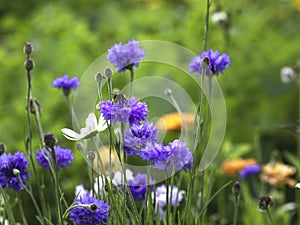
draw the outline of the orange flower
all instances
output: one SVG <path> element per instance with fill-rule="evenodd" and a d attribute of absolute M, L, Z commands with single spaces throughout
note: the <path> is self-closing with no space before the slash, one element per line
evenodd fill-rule
<path fill-rule="evenodd" d="M 245 168 L 246 166 L 253 165 L 257 164 L 256 160 L 251 158 L 250 159 L 246 159 L 238 158 L 239 159 L 228 160 L 224 161 L 221 167 L 222 171 L 230 175 L 234 175 L 238 172 Z"/>
<path fill-rule="evenodd" d="M 102 163 L 105 173 L 107 174 L 109 173 L 110 165 L 109 154 L 110 154 L 109 150 L 109 146 L 102 146 L 95 155 L 95 159 L 93 163 L 94 167 L 94 169 L 98 174 L 102 174 L 101 169 L 101 164 Z M 111 173 L 122 170 L 121 169 L 121 165 L 116 152 L 113 148 L 111 151 Z M 101 159 L 101 163 L 100 160 L 100 158 Z"/>
<path fill-rule="evenodd" d="M 293 175 L 294 175 L 296 171 L 296 168 L 289 165 L 284 164 L 280 163 L 272 164 L 274 163 L 269 163 L 262 166 L 262 172 L 261 177 L 262 181 L 269 183 L 274 186 L 278 187 L 284 184 L 288 184 L 291 187 L 295 187 L 297 181 L 289 177 Z"/>
<path fill-rule="evenodd" d="M 156 126 L 157 126 L 159 130 L 168 131 L 181 131 L 182 125 L 182 120 L 179 113 L 175 112 L 171 113 L 170 113 L 163 116 L 156 122 Z M 183 122 L 185 123 L 187 128 L 190 129 L 193 127 L 195 117 L 195 113 L 187 112 L 183 112 L 182 114 L 183 118 Z"/>

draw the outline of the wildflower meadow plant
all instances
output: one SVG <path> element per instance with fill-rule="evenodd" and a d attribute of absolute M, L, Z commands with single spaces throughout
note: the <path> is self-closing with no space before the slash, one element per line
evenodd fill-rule
<path fill-rule="evenodd" d="M 98 72 L 91 77 L 88 69 L 86 77 L 80 81 L 78 77 L 71 78 L 66 74 L 53 80 L 51 86 L 62 90 L 67 102 L 67 109 L 72 116 L 73 129 L 70 124 L 59 124 L 61 131 L 44 132 L 41 116 L 41 106 L 33 92 L 32 73 L 36 66 L 31 56 L 34 47 L 28 42 L 24 47 L 26 58 L 24 66 L 27 73 L 26 119 L 27 123 L 24 151 L 8 152 L 4 144 L 0 144 L 0 174 L 1 192 L 0 223 L 21 224 L 63 225 L 68 224 L 83 225 L 106 224 L 112 225 L 121 224 L 169 225 L 182 224 L 252 224 L 251 219 L 258 217 L 262 225 L 264 220 L 275 225 L 275 217 L 282 221 L 289 221 L 291 213 L 283 218 L 282 209 L 276 211 L 271 193 L 277 193 L 281 187 L 287 185 L 299 192 L 299 177 L 293 177 L 300 165 L 294 167 L 280 163 L 278 157 L 266 163 L 258 156 L 246 159 L 241 157 L 252 154 L 251 149 L 260 147 L 258 143 L 235 150 L 235 146 L 225 143 L 224 146 L 216 144 L 223 138 L 221 131 L 214 135 L 216 120 L 215 108 L 223 119 L 222 110 L 216 106 L 220 101 L 214 96 L 221 95 L 221 91 L 216 91 L 218 75 L 223 74 L 230 65 L 231 59 L 227 53 L 212 49 L 207 50 L 210 7 L 211 3 L 207 0 L 203 49 L 198 49 L 201 53 L 197 55 L 190 52 L 184 57 L 184 68 L 179 68 L 190 76 L 200 89 L 195 96 L 190 97 L 193 106 L 185 107 L 185 90 L 182 96 L 179 88 L 175 88 L 164 79 L 154 82 L 149 95 L 143 93 L 155 78 L 145 79 L 133 90 L 133 84 L 140 79 L 134 78 L 134 70 L 141 71 L 141 77 L 146 76 L 141 69 L 143 60 L 147 61 L 147 50 L 151 54 L 152 49 L 144 43 L 133 39 L 124 44 L 118 43 L 110 47 L 97 68 L 97 62 L 90 67 L 94 74 L 96 68 L 103 71 L 105 65 L 104 73 Z M 77 96 L 81 94 L 86 80 L 94 82 L 98 92 L 94 95 L 84 93 L 77 108 Z M 213 20 L 218 24 L 225 24 L 229 28 L 229 14 L 213 15 Z M 126 70 L 130 71 L 129 89 L 121 82 L 116 82 L 115 77 L 121 79 Z M 285 69 L 282 73 L 284 83 L 296 79 L 293 71 Z M 164 98 L 168 104 L 157 103 L 148 99 L 154 97 Z M 87 169 L 77 168 L 76 161 L 86 160 Z M 27 215 L 28 205 L 32 205 L 33 215 Z M 116 73 L 108 66 L 109 62 L 118 69 Z M 222 151 L 218 160 L 214 160 L 221 147 Z M 94 91 L 93 86 L 89 83 L 87 90 Z M 266 218 L 260 214 L 259 210 L 268 214 Z M 164 47 L 160 42 L 157 54 Z M 250 175 L 255 182 L 249 182 Z M 87 106 L 90 100 L 92 107 Z M 78 153 L 83 155 L 77 159 Z M 79 152 L 75 152 L 74 145 Z"/>

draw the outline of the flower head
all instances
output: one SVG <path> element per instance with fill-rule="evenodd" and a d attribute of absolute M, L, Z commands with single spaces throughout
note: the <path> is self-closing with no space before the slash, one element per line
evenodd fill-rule
<path fill-rule="evenodd" d="M 146 103 L 140 102 L 138 101 L 133 97 L 129 98 L 126 98 L 120 101 L 118 101 L 114 103 L 110 101 L 102 101 L 100 104 L 100 111 L 103 115 L 105 119 L 111 121 L 114 125 L 118 122 L 129 122 L 130 126 L 132 124 L 139 124 L 141 120 L 142 121 L 146 119 L 148 115 L 148 109 Z"/>
<path fill-rule="evenodd" d="M 202 69 L 203 69 L 201 65 L 202 61 L 205 57 L 208 57 L 210 62 L 208 67 L 206 70 L 206 74 L 209 75 L 219 75 L 219 73 L 223 73 L 223 70 L 230 66 L 230 60 L 229 56 L 225 53 L 224 52 L 221 56 L 218 50 L 214 51 L 211 49 L 208 51 L 203 51 L 202 54 L 198 55 L 190 62 L 189 66 L 190 72 L 197 72 L 200 77 L 202 74 Z"/>
<path fill-rule="evenodd" d="M 147 184 L 147 176 L 148 175 L 139 173 L 134 177 L 135 178 L 128 181 L 128 182 L 133 198 L 137 200 L 145 200 L 146 196 Z M 149 178 L 149 183 L 151 187 L 149 188 L 153 189 L 153 182 L 150 176 Z"/>
<path fill-rule="evenodd" d="M 23 152 L 16 152 L 13 154 L 4 152 L 0 157 L 0 183 L 2 187 L 3 188 L 8 187 L 6 188 L 11 188 L 17 191 L 23 190 L 23 187 L 20 182 L 17 176 L 15 174 L 13 170 L 18 171 L 18 175 L 24 185 L 25 182 L 29 177 L 30 176 L 28 171 L 27 170 L 29 164 Z"/>
<path fill-rule="evenodd" d="M 75 90 L 79 84 L 80 83 L 78 77 L 76 77 L 76 76 L 70 79 L 67 74 L 62 75 L 64 76 L 54 79 L 54 81 L 52 83 L 52 87 L 58 88 L 62 88 L 64 93 L 66 96 L 70 94 L 71 89 Z"/>
<path fill-rule="evenodd" d="M 176 171 L 185 170 L 185 171 L 192 166 L 193 157 L 191 152 L 189 150 L 186 143 L 179 140 L 174 140 L 174 141 L 168 144 L 165 148 L 169 149 L 169 153 L 170 151 L 171 153 L 167 158 L 156 163 L 155 168 L 157 168 L 161 170 L 165 170 L 165 169 L 172 172 L 174 170 Z"/>
<path fill-rule="evenodd" d="M 181 131 L 182 127 L 186 126 L 187 129 L 191 129 L 193 126 L 195 117 L 195 113 L 187 112 L 183 112 L 182 115 L 183 118 L 182 119 L 180 114 L 176 112 L 173 112 L 162 116 L 156 123 L 156 127 L 157 126 L 159 130 L 168 131 Z"/>
<path fill-rule="evenodd" d="M 154 202 L 154 193 L 156 202 L 155 207 L 155 213 L 159 213 L 160 220 L 164 220 L 163 219 L 165 215 L 165 207 L 167 203 L 167 200 L 173 206 L 179 206 L 180 202 L 183 200 L 184 196 L 184 191 L 180 190 L 175 186 L 171 187 L 172 186 L 167 187 L 169 188 L 169 199 L 167 199 L 167 189 L 165 185 L 164 185 L 157 187 L 155 192 L 156 193 L 152 192 L 152 198 Z"/>
<path fill-rule="evenodd" d="M 145 147 L 147 143 L 154 143 L 158 141 L 157 134 L 158 130 L 157 129 L 152 123 L 146 122 L 142 124 L 133 124 L 127 132 L 126 130 L 124 139 L 123 150 L 129 155 L 138 155 L 140 150 L 144 148 Z"/>
<path fill-rule="evenodd" d="M 293 179 L 290 177 L 296 173 L 296 168 L 292 166 L 280 163 L 269 163 L 262 166 L 262 170 L 261 177 L 262 181 L 266 182 L 272 185 L 272 186 L 279 187 L 284 184 L 288 184 L 289 186 L 294 187 L 295 186 L 297 182 Z"/>
<path fill-rule="evenodd" d="M 74 221 L 76 225 L 92 225 L 102 223 L 100 224 L 105 224 L 109 214 L 109 208 L 108 203 L 107 203 L 102 200 L 98 200 L 92 196 L 86 193 L 82 195 L 81 195 L 74 201 L 78 203 L 78 206 L 75 206 L 70 212 L 70 220 Z"/>
<path fill-rule="evenodd" d="M 163 143 L 152 143 L 148 142 L 145 147 L 138 152 L 138 154 L 142 159 L 146 160 L 151 163 L 157 163 L 169 157 L 172 153 L 171 149 L 164 146 Z"/>
<path fill-rule="evenodd" d="M 221 167 L 222 171 L 230 175 L 234 175 L 238 172 L 240 171 L 247 166 L 252 165 L 253 165 L 257 164 L 256 160 L 251 158 L 250 159 L 246 159 L 238 158 L 239 159 L 228 160 L 224 161 Z"/>
<path fill-rule="evenodd" d="M 257 175 L 255 174 L 259 173 L 260 169 L 260 166 L 256 164 L 254 165 L 249 165 L 245 167 L 240 171 L 239 170 L 239 174 L 241 178 L 241 179 L 245 179 L 250 176 Z"/>
<path fill-rule="evenodd" d="M 107 127 L 107 121 L 105 121 L 104 117 L 101 115 L 98 123 L 94 113 L 90 113 L 87 118 L 85 122 L 86 123 L 86 127 L 80 129 L 80 133 L 78 133 L 70 129 L 66 128 L 61 129 L 61 130 L 63 133 L 63 134 L 67 139 L 75 141 L 77 140 L 86 139 L 90 138 L 96 135 L 100 132 L 105 130 Z"/>
<path fill-rule="evenodd" d="M 144 50 L 143 48 L 139 48 L 139 42 L 133 39 L 130 39 L 127 44 L 118 43 L 113 46 L 108 50 L 107 59 L 116 67 L 117 67 L 119 72 L 125 72 L 126 69 L 131 67 L 132 68 L 133 66 L 138 67 L 139 63 L 145 56 Z"/>
<path fill-rule="evenodd" d="M 58 168 L 64 168 L 68 166 L 71 166 L 71 162 L 74 158 L 72 151 L 69 149 L 64 149 L 59 146 L 54 146 L 54 148 L 56 156 Z M 43 168 L 48 169 L 50 168 L 49 161 L 48 163 L 47 157 L 52 163 L 53 161 L 53 160 L 51 152 L 52 150 L 49 148 L 47 151 L 44 147 L 41 151 L 36 150 L 36 159 L 37 161 Z"/>

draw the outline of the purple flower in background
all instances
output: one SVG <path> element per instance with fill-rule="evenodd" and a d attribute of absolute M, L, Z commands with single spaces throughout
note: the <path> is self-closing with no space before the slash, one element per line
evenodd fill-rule
<path fill-rule="evenodd" d="M 138 154 L 140 150 L 144 148 L 148 142 L 153 143 L 157 142 L 158 141 L 157 134 L 158 130 L 157 129 L 153 124 L 146 121 L 144 124 L 132 124 L 129 130 L 125 132 L 124 142 L 123 146 L 123 150 L 129 155 L 136 155 Z"/>
<path fill-rule="evenodd" d="M 24 184 L 27 179 L 28 179 L 30 175 L 27 169 L 29 165 L 29 164 L 23 152 L 16 152 L 13 154 L 4 152 L 0 157 L 0 183 L 2 187 L 3 188 L 8 187 L 6 188 L 11 188 L 17 191 L 23 190 L 23 188 L 17 176 L 20 176 L 22 183 Z"/>
<path fill-rule="evenodd" d="M 68 166 L 71 166 L 71 162 L 74 158 L 72 151 L 69 149 L 64 149 L 59 146 L 54 146 L 54 148 L 56 156 L 58 168 L 64 168 Z M 46 169 L 49 169 L 50 167 L 49 163 L 47 159 L 48 157 L 51 161 L 52 162 L 53 160 L 51 152 L 52 150 L 49 148 L 47 151 L 44 147 L 41 151 L 36 150 L 36 159 L 40 166 L 41 166 Z"/>
<path fill-rule="evenodd" d="M 254 165 L 249 165 L 245 167 L 240 171 L 239 170 L 239 174 L 241 178 L 242 179 L 246 179 L 247 177 L 255 175 L 260 172 L 260 166 L 256 164 Z"/>
<path fill-rule="evenodd" d="M 163 185 L 156 188 L 155 197 L 154 199 L 154 192 L 152 192 L 152 199 L 156 201 L 155 208 L 155 213 L 159 213 L 160 220 L 164 220 L 163 219 L 165 215 L 165 209 L 167 202 L 167 189 L 165 185 Z M 175 186 L 171 187 L 170 185 L 169 188 L 169 197 L 168 202 L 171 203 L 172 206 L 179 206 L 180 202 L 183 200 L 185 192 L 181 190 L 180 190 Z"/>
<path fill-rule="evenodd" d="M 200 77 L 202 74 L 203 59 L 207 57 L 208 57 L 209 61 L 209 64 L 206 70 L 206 74 L 211 75 L 219 75 L 219 73 L 223 73 L 223 70 L 229 67 L 230 63 L 230 60 L 229 56 L 225 53 L 224 52 L 221 56 L 218 50 L 214 51 L 211 49 L 208 51 L 203 51 L 202 54 L 198 55 L 190 62 L 189 66 L 190 72 L 197 72 Z"/>
<path fill-rule="evenodd" d="M 134 178 L 134 179 L 128 181 L 129 186 L 132 194 L 133 198 L 137 200 L 145 200 L 146 196 L 147 184 L 147 175 L 145 174 L 138 173 Z M 151 190 L 153 190 L 153 181 L 150 176 L 149 178 L 149 182 Z"/>
<path fill-rule="evenodd" d="M 120 101 L 114 103 L 110 101 L 102 101 L 100 104 L 100 111 L 103 115 L 106 120 L 110 120 L 111 122 L 115 124 L 118 122 L 129 122 L 130 125 L 135 124 L 139 124 L 141 120 L 142 121 L 146 119 L 148 115 L 148 109 L 146 103 L 141 102 L 137 101 L 134 97 L 133 97 L 126 99 L 125 97 L 124 100 Z"/>
<path fill-rule="evenodd" d="M 156 163 L 155 168 L 157 168 L 161 170 L 167 170 L 172 172 L 174 169 L 174 171 L 187 170 L 187 168 L 191 168 L 193 159 L 192 153 L 189 150 L 186 143 L 179 140 L 173 140 L 175 141 L 169 143 L 165 148 L 169 149 L 169 152 L 171 152 L 170 156 L 163 160 Z"/>
<path fill-rule="evenodd" d="M 102 200 L 98 200 L 92 196 L 88 194 L 85 194 L 81 195 L 74 201 L 78 203 L 78 206 L 74 207 L 70 212 L 70 220 L 75 222 L 76 225 L 89 225 L 100 224 L 105 224 L 109 214 L 109 208 L 110 208 L 107 203 Z"/>
<path fill-rule="evenodd" d="M 53 83 L 52 81 L 52 86 L 56 88 L 62 88 L 64 95 L 68 96 L 70 94 L 71 90 L 71 89 L 75 90 L 79 84 L 80 83 L 78 77 L 76 77 L 76 76 L 70 79 L 67 74 L 64 74 L 62 77 L 54 79 Z"/>
<path fill-rule="evenodd" d="M 118 43 L 113 46 L 108 50 L 107 59 L 116 67 L 117 67 L 119 72 L 125 72 L 127 68 L 128 69 L 132 68 L 133 66 L 138 67 L 139 63 L 145 56 L 144 50 L 143 48 L 139 48 L 139 42 L 133 39 L 130 39 L 127 44 Z"/>

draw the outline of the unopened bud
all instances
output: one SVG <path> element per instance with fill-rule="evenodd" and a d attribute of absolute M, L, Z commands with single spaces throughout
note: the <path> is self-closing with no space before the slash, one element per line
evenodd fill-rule
<path fill-rule="evenodd" d="M 240 182 L 238 181 L 236 181 L 233 186 L 232 189 L 232 193 L 236 196 L 238 197 L 240 194 L 241 189 L 240 184 Z"/>
<path fill-rule="evenodd" d="M 97 210 L 97 208 L 98 208 L 96 204 L 90 204 L 89 208 L 91 212 L 92 211 L 93 212 Z"/>
<path fill-rule="evenodd" d="M 36 114 L 36 110 L 38 111 L 39 115 L 42 115 L 42 109 L 40 104 L 38 100 L 34 99 L 35 100 L 31 99 L 30 98 L 29 104 L 30 105 L 26 107 L 29 107 L 29 111 L 33 114 Z"/>
<path fill-rule="evenodd" d="M 25 69 L 29 71 L 33 69 L 34 67 L 34 63 L 32 59 L 30 58 L 26 60 L 24 64 Z"/>
<path fill-rule="evenodd" d="M 102 82 L 100 81 L 102 81 L 104 77 L 103 76 L 99 71 L 95 76 L 95 80 L 100 83 Z"/>
<path fill-rule="evenodd" d="M 0 143 L 0 157 L 6 150 L 6 146 L 2 143 Z"/>
<path fill-rule="evenodd" d="M 89 161 L 93 162 L 95 158 L 95 153 L 93 151 L 89 151 L 86 156 L 88 160 L 91 160 Z"/>
<path fill-rule="evenodd" d="M 112 76 L 113 72 L 113 70 L 111 68 L 107 67 L 106 67 L 104 71 L 105 76 L 108 78 L 110 78 Z"/>
<path fill-rule="evenodd" d="M 44 139 L 45 145 L 50 148 L 53 149 L 57 142 L 57 139 L 56 138 L 52 133 L 48 132 L 46 134 L 45 132 Z"/>
<path fill-rule="evenodd" d="M 18 169 L 14 168 L 13 169 L 13 175 L 15 176 L 19 176 L 20 175 L 20 171 Z"/>
<path fill-rule="evenodd" d="M 25 45 L 23 50 L 25 54 L 26 53 L 28 55 L 30 55 L 33 50 L 32 44 L 29 42 L 28 41 Z"/>

